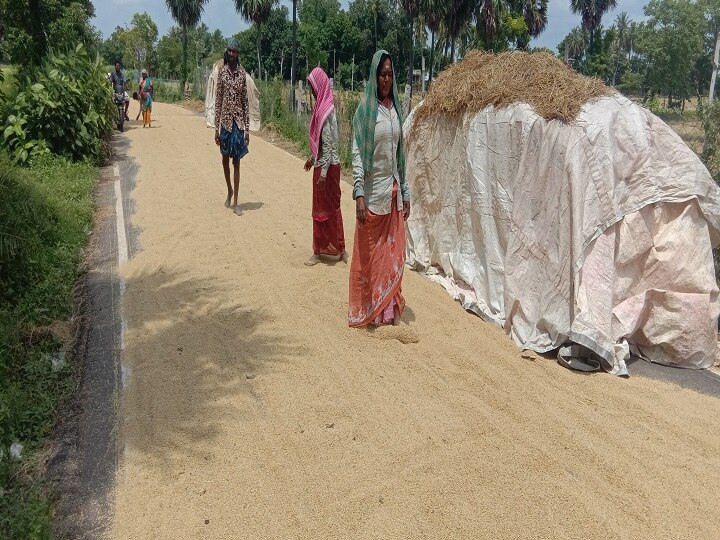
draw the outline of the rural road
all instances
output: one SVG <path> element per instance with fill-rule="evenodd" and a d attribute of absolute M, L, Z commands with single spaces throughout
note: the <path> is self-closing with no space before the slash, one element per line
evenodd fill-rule
<path fill-rule="evenodd" d="M 193 539 L 584 538 L 716 538 L 720 527 L 720 399 L 643 376 L 621 379 L 603 374 L 584 375 L 567 371 L 548 358 L 524 355 L 500 329 L 464 312 L 439 285 L 407 270 L 403 286 L 408 308 L 400 329 L 354 330 L 346 326 L 348 267 L 341 263 L 304 267 L 311 250 L 311 176 L 302 170 L 303 161 L 255 136 L 241 165 L 241 218 L 224 208 L 225 190 L 218 150 L 203 117 L 177 106 L 154 104 L 152 130 L 131 122 L 126 152 L 138 170 L 125 215 L 136 242 L 119 268 L 123 281 L 122 387 L 118 417 L 118 465 L 108 535 L 114 539 Z M 355 215 L 348 185 L 342 186 L 346 237 L 351 252 Z"/>

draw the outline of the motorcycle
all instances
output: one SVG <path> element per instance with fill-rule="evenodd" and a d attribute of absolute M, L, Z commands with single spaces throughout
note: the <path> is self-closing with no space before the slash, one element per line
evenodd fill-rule
<path fill-rule="evenodd" d="M 117 121 L 117 126 L 119 131 L 123 133 L 125 117 L 125 112 L 124 108 L 125 106 L 125 102 L 124 93 L 114 93 L 114 101 L 117 107 L 118 114 Z"/>

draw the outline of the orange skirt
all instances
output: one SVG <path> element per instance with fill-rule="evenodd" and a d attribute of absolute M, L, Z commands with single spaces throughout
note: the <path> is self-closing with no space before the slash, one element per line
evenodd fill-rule
<path fill-rule="evenodd" d="M 398 187 L 396 182 L 393 188 L 391 212 L 386 215 L 377 215 L 370 212 L 364 225 L 356 221 L 353 255 L 350 268 L 349 301 L 349 310 L 348 319 L 350 327 L 362 327 L 375 322 L 393 301 L 398 307 L 401 316 L 405 306 L 401 290 L 401 286 L 406 254 L 406 242 L 405 227 L 402 211 L 397 208 L 397 195 Z"/>

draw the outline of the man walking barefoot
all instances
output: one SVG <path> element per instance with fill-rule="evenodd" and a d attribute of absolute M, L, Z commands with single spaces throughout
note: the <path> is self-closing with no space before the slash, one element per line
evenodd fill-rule
<path fill-rule="evenodd" d="M 215 142 L 220 148 L 224 173 L 227 186 L 227 198 L 225 202 L 225 207 L 232 207 L 236 215 L 242 215 L 242 211 L 238 205 L 239 177 L 239 161 L 248 153 L 249 137 L 249 108 L 245 70 L 238 62 L 237 41 L 233 38 L 229 42 L 226 52 L 227 63 L 221 68 L 218 76 L 215 109 Z M 230 157 L 233 163 L 233 186 L 230 181 Z"/>

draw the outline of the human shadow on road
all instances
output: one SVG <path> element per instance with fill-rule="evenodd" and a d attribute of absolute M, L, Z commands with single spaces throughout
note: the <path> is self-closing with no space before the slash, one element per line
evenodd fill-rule
<path fill-rule="evenodd" d="M 126 347 L 123 356 L 123 391 L 120 423 L 125 443 L 125 452 L 134 454 L 131 462 L 153 470 L 176 471 L 180 464 L 192 460 L 202 460 L 222 451 L 217 445 L 226 429 L 232 429 L 264 408 L 262 396 L 263 383 L 276 372 L 278 366 L 304 353 L 303 349 L 272 326 L 270 317 L 263 305 L 250 305 L 237 298 L 228 296 L 229 285 L 215 282 L 211 279 L 197 279 L 179 272 L 162 269 L 152 272 L 142 272 L 127 279 L 124 306 L 127 319 Z"/>
<path fill-rule="evenodd" d="M 262 202 L 246 202 L 238 204 L 239 208 L 243 211 L 248 211 L 257 210 L 263 207 L 264 203 Z"/>

